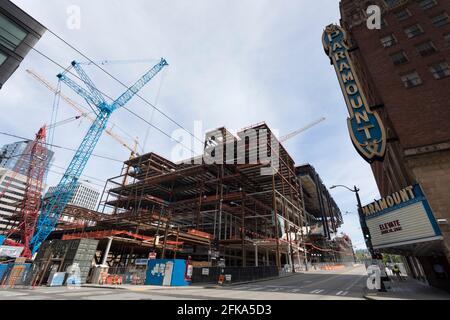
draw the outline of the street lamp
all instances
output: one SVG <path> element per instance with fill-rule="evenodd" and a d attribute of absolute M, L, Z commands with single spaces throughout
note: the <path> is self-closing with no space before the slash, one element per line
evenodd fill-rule
<path fill-rule="evenodd" d="M 359 194 L 360 189 L 355 186 L 354 185 L 354 189 L 352 189 L 344 185 L 334 185 L 329 189 L 334 189 L 338 187 L 341 187 L 346 189 L 350 191 L 351 192 L 355 193 L 357 201 L 358 207 L 358 212 L 360 220 L 361 227 L 366 245 L 373 259 L 377 259 L 372 245 L 370 233 L 368 228 L 366 222 L 364 215 L 363 216 L 362 206 Z"/>

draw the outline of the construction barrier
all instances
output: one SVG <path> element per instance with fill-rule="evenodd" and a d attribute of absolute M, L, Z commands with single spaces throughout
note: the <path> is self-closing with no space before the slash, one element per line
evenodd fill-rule
<path fill-rule="evenodd" d="M 220 282 L 225 283 L 232 283 L 257 280 L 267 278 L 276 277 L 280 275 L 280 273 L 277 266 L 261 266 L 257 267 L 193 267 L 192 284 L 212 283 L 216 284 Z"/>
<path fill-rule="evenodd" d="M 30 286 L 31 284 L 33 272 L 32 271 L 32 265 L 27 263 L 8 263 L 4 264 L 0 264 L 0 288 L 13 288 L 16 286 Z"/>

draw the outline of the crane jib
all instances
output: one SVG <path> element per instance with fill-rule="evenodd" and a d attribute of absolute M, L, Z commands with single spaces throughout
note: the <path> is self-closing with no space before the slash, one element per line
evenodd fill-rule
<path fill-rule="evenodd" d="M 72 64 L 79 77 L 84 83 L 86 88 L 84 88 L 64 74 L 58 74 L 57 77 L 74 91 L 88 102 L 94 104 L 99 110 L 97 117 L 87 132 L 66 171 L 47 203 L 43 206 L 42 211 L 37 224 L 35 233 L 31 241 L 30 246 L 33 254 L 37 252 L 42 244 L 54 229 L 67 204 L 70 200 L 78 183 L 78 181 L 103 132 L 112 113 L 117 109 L 123 106 L 127 103 L 168 64 L 166 60 L 161 58 L 160 62 L 153 67 L 132 86 L 125 91 L 122 95 L 111 104 L 106 103 L 100 90 L 97 89 L 92 81 L 84 71 L 79 63 L 73 62 Z"/>

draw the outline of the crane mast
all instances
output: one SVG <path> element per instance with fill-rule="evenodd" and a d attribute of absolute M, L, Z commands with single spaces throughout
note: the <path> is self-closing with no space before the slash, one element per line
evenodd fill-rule
<path fill-rule="evenodd" d="M 15 176 L 24 168 L 26 168 L 26 180 L 23 198 L 19 203 L 14 214 L 10 218 L 9 225 L 10 229 L 7 228 L 5 235 L 5 242 L 7 245 L 23 247 L 21 256 L 27 258 L 31 258 L 30 242 L 34 234 L 39 211 L 40 207 L 43 188 L 43 181 L 48 165 L 48 151 L 44 145 L 46 136 L 46 127 L 42 126 L 36 135 L 35 140 L 28 142 L 24 151 L 16 163 L 13 172 L 12 177 L 8 183 L 0 194 L 0 199 L 3 198 Z"/>
<path fill-rule="evenodd" d="M 160 62 L 152 68 L 118 98 L 110 104 L 105 101 L 101 92 L 97 89 L 92 81 L 84 71 L 79 63 L 73 61 L 72 65 L 82 81 L 86 88 L 81 87 L 79 84 L 71 79 L 64 73 L 58 74 L 58 78 L 88 102 L 88 103 L 97 106 L 97 117 L 92 124 L 80 145 L 62 178 L 48 201 L 43 207 L 41 215 L 39 217 L 35 233 L 31 241 L 32 253 L 36 253 L 41 245 L 53 230 L 57 223 L 67 204 L 74 192 L 80 177 L 94 149 L 107 125 L 109 119 L 112 113 L 127 103 L 168 64 L 165 59 L 161 58 Z"/>

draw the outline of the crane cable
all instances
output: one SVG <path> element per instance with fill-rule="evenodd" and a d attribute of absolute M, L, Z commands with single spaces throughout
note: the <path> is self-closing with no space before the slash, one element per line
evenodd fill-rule
<path fill-rule="evenodd" d="M 167 137 L 171 140 L 179 144 L 184 148 L 188 150 L 193 153 L 196 153 L 189 147 L 188 147 L 180 141 L 174 138 L 169 134 L 163 130 L 149 122 L 149 121 L 140 116 L 135 112 L 123 105 L 122 109 L 124 109 L 136 117 L 154 128 L 159 132 Z M 68 72 L 73 76 L 82 81 L 80 77 L 72 72 L 69 72 L 70 68 L 66 68 L 61 64 L 57 62 L 44 53 L 34 47 L 26 42 L 27 41 L 22 41 L 23 44 L 27 45 L 30 49 L 34 51 L 60 68 Z M 0 25 L 0 29 L 1 29 L 17 39 L 20 40 L 19 38 Z M 115 101 L 110 96 L 98 89 L 96 89 L 106 97 L 112 101 Z M 192 135 L 190 132 L 185 129 L 183 129 L 187 132 Z M 138 95 L 138 97 L 143 98 Z"/>
<path fill-rule="evenodd" d="M 100 155 L 93 153 L 92 152 L 92 156 L 108 160 L 116 162 L 123 163 L 123 161 L 106 156 Z M 4 135 L 7 136 L 12 137 L 26 141 L 32 141 L 32 139 L 26 138 L 16 135 L 4 132 L 0 132 L 0 135 Z M 43 143 L 48 146 L 52 146 L 56 148 L 62 149 L 70 151 L 77 151 L 76 149 L 65 147 L 53 144 L 51 145 L 48 143 Z"/>
<path fill-rule="evenodd" d="M 89 61 L 98 68 L 117 82 L 123 86 L 128 90 L 131 89 L 127 85 L 120 80 L 105 69 L 95 62 L 85 54 L 78 49 L 60 36 L 50 29 L 46 27 L 47 30 L 58 39 Z M 148 105 L 157 111 L 173 123 L 185 131 L 195 139 L 203 144 L 204 142 L 180 124 L 150 102 L 137 93 L 136 92 L 136 96 L 146 103 Z"/>
<path fill-rule="evenodd" d="M 52 127 L 56 122 L 58 114 L 59 107 L 60 101 L 60 96 L 58 93 L 61 89 L 61 83 L 58 79 L 57 89 L 54 95 L 52 110 L 50 124 L 50 130 L 47 141 L 51 144 L 53 144 L 54 140 L 55 130 L 56 132 L 56 127 Z M 50 147 L 50 150 L 52 150 L 52 147 Z"/>

